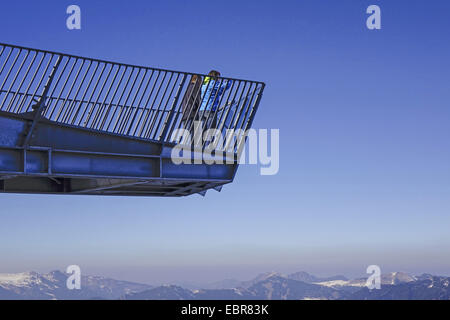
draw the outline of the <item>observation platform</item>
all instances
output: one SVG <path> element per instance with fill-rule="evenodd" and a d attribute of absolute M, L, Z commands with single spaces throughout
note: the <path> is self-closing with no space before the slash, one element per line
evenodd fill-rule
<path fill-rule="evenodd" d="M 68 194 L 131 196 L 184 196 L 198 193 L 204 196 L 208 189 L 220 190 L 222 186 L 233 181 L 238 167 L 237 154 L 245 138 L 233 145 L 233 160 L 223 164 L 175 164 L 171 159 L 172 149 L 178 144 L 176 130 L 182 128 L 191 132 L 194 125 L 185 119 L 199 119 L 199 107 L 192 107 L 186 117 L 186 101 L 215 106 L 207 116 L 215 121 L 203 121 L 201 130 L 216 129 L 225 134 L 227 129 L 247 131 L 251 126 L 265 87 L 263 82 L 220 77 L 212 79 L 207 75 L 144 67 L 76 56 L 0 43 L 0 192 L 7 193 Z M 199 79 L 202 89 L 192 90 L 192 79 Z M 206 149 L 207 143 L 202 141 L 200 147 Z"/>

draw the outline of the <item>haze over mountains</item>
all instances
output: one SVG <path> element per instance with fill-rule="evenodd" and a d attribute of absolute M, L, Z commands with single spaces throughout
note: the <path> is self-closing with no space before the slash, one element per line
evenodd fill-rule
<path fill-rule="evenodd" d="M 68 275 L 59 271 L 55 271 L 45 274 L 31 272 L 12 274 L 0 274 L 0 300 L 16 300 L 27 299 L 36 300 L 67 299 L 71 300 L 86 299 L 118 299 L 141 300 L 286 300 L 323 299 L 339 300 L 356 299 L 450 299 L 450 278 L 425 274 L 418 276 L 397 272 L 381 275 L 381 290 L 370 290 L 365 287 L 366 278 L 354 279 L 348 279 L 341 275 L 323 278 L 317 277 L 306 272 L 299 272 L 287 275 L 274 272 L 264 273 L 249 281 L 227 280 L 213 283 L 206 287 L 191 289 L 175 285 L 152 286 L 145 284 L 117 280 L 96 276 L 81 276 L 81 290 L 68 290 L 66 286 Z"/>

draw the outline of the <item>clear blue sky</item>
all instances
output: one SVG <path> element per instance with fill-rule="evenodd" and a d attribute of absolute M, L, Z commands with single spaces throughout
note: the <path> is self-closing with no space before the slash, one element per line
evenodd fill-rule
<path fill-rule="evenodd" d="M 267 88 L 254 124 L 255 128 L 280 128 L 280 173 L 275 176 L 260 176 L 257 166 L 241 166 L 234 183 L 225 187 L 221 193 L 211 192 L 204 198 L 197 196 L 175 199 L 153 198 L 113 198 L 69 196 L 0 195 L 0 272 L 63 269 L 70 264 L 79 264 L 84 272 L 153 283 L 177 280 L 206 281 L 231 277 L 246 279 L 259 272 L 274 270 L 285 272 L 304 270 L 319 274 L 363 275 L 368 264 L 379 264 L 383 272 L 398 271 L 450 274 L 450 58 L 450 1 L 307 0 L 283 1 L 195 1 L 21 1 L 4 1 L 0 13 L 0 42 L 22 45 L 142 65 L 204 73 L 214 68 L 229 76 L 265 81 Z M 371 3 L 380 5 L 382 12 L 382 30 L 370 31 L 365 27 L 366 9 Z M 82 31 L 66 30 L 66 7 L 77 3 L 82 9 Z"/>

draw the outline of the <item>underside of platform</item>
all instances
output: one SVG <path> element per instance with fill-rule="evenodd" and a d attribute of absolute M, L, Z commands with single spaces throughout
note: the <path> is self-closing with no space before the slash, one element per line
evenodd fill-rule
<path fill-rule="evenodd" d="M 173 144 L 134 138 L 56 123 L 45 119 L 40 120 L 26 146 L 23 144 L 33 120 L 32 114 L 21 115 L 0 112 L 0 192 L 13 193 L 69 194 L 144 196 L 184 196 L 197 193 L 204 195 L 209 188 L 220 191 L 221 186 L 232 181 L 237 164 L 183 164 L 177 165 L 173 163 L 170 157 Z"/>

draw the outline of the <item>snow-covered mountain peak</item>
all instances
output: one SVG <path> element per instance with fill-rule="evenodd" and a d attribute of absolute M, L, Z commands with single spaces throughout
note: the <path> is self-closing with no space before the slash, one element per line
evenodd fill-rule
<path fill-rule="evenodd" d="M 11 274 L 13 273 L 0 273 L 0 286 L 8 286 L 12 285 L 17 286 L 21 286 L 28 285 L 38 280 L 39 276 L 38 273 L 31 271 L 33 272 L 26 272 Z"/>

